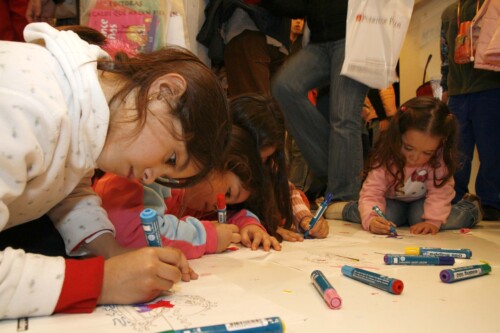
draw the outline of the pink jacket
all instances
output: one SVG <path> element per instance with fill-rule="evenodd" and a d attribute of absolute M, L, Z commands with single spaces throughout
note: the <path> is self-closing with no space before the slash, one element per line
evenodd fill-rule
<path fill-rule="evenodd" d="M 144 232 L 139 215 L 145 207 L 153 208 L 157 211 L 159 216 L 163 216 L 160 228 L 163 245 L 178 248 L 190 259 L 198 258 L 206 254 L 215 253 L 218 240 L 214 225 L 210 220 L 199 221 L 195 216 L 203 216 L 203 213 L 184 210 L 182 219 L 177 217 L 184 193 L 184 189 L 170 189 L 156 184 L 145 186 L 138 182 L 110 174 L 106 174 L 94 184 L 94 189 L 102 200 L 102 207 L 107 211 L 108 215 L 116 230 L 116 239 L 123 247 L 136 248 L 147 246 Z M 228 214 L 228 222 L 237 225 L 240 229 L 249 224 L 256 224 L 265 231 L 258 218 L 248 210 L 242 210 L 233 214 Z M 194 216 L 185 216 L 189 214 Z"/>
<path fill-rule="evenodd" d="M 474 68 L 496 71 L 500 71 L 500 1 L 496 0 L 485 0 L 472 22 L 472 31 L 475 53 Z"/>
<path fill-rule="evenodd" d="M 372 210 L 373 206 L 377 205 L 384 213 L 386 208 L 386 198 L 410 202 L 425 198 L 424 205 L 424 213 L 421 220 L 433 224 L 439 228 L 445 222 L 449 215 L 451 210 L 451 201 L 455 195 L 453 177 L 443 186 L 437 189 L 434 185 L 433 169 L 425 166 L 419 167 L 404 168 L 405 182 L 403 188 L 396 191 L 395 186 L 391 186 L 392 182 L 392 178 L 385 168 L 378 168 L 371 171 L 364 182 L 360 194 L 358 206 L 364 230 L 369 230 L 370 220 L 377 215 Z M 446 168 L 442 167 L 435 170 L 438 178 L 446 172 Z"/>

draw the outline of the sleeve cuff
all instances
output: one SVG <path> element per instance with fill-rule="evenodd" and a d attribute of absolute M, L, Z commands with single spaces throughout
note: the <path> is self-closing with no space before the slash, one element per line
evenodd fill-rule
<path fill-rule="evenodd" d="M 214 253 L 216 253 L 218 240 L 217 233 L 215 229 L 215 227 L 213 223 L 209 221 L 201 221 L 205 228 L 206 232 L 206 242 L 205 253 L 209 254 Z"/>
<path fill-rule="evenodd" d="M 104 257 L 97 257 L 83 260 L 65 259 L 65 276 L 60 296 L 57 304 L 54 313 L 89 313 L 93 311 L 97 305 L 97 301 L 101 293 L 104 271 Z"/>

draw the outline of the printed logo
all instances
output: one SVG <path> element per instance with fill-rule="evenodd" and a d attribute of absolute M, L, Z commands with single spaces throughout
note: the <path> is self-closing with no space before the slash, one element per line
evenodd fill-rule
<path fill-rule="evenodd" d="M 372 24 L 385 25 L 389 25 L 393 27 L 394 28 L 401 28 L 402 26 L 402 22 L 397 20 L 397 18 L 393 17 L 388 18 L 384 17 L 382 17 L 368 16 L 361 13 L 355 16 L 355 21 L 361 23 Z"/>

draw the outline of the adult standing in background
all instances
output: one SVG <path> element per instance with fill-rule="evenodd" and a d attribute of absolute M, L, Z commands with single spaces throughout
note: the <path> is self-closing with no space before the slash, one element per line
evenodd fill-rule
<path fill-rule="evenodd" d="M 308 178 L 309 172 L 309 168 L 295 140 L 291 134 L 287 132 L 286 144 L 288 156 L 289 168 L 289 178 L 296 188 L 305 191 L 308 189 L 310 181 Z M 304 28 L 304 19 L 302 18 L 291 19 L 290 42 L 290 54 L 289 58 L 296 54 L 302 47 L 303 34 Z"/>
<path fill-rule="evenodd" d="M 471 166 L 475 145 L 477 148 L 480 164 L 475 184 L 476 194 L 481 198 L 484 215 L 483 220 L 500 220 L 500 174 L 499 170 L 500 162 L 500 99 L 500 72 L 478 69 L 474 68 L 474 63 L 457 64 L 454 60 L 455 40 L 458 33 L 457 16 L 460 22 L 472 20 L 477 13 L 478 0 L 462 0 L 447 7 L 442 15 L 442 41 L 449 47 L 440 49 L 448 51 L 447 57 L 448 63 L 447 86 L 448 104 L 451 111 L 457 118 L 460 126 L 460 135 L 459 148 L 462 154 L 461 167 L 455 175 L 455 186 L 456 196 L 453 202 L 459 201 L 468 190 L 471 173 Z M 484 1 L 479 1 L 480 5 Z"/>
<path fill-rule="evenodd" d="M 308 164 L 319 178 L 327 178 L 327 190 L 332 193 L 335 201 L 354 200 L 358 198 L 361 182 L 360 173 L 363 166 L 362 135 L 362 125 L 361 112 L 368 87 L 361 83 L 340 74 L 345 54 L 346 23 L 348 0 L 333 1 L 329 0 L 313 0 L 309 1 L 293 0 L 263 0 L 263 4 L 269 5 L 271 12 L 291 17 L 305 17 L 310 31 L 310 42 L 299 51 L 276 76 L 272 86 L 273 95 L 280 104 L 285 115 L 288 129 L 296 140 Z M 329 114 L 326 119 L 307 99 L 308 90 L 330 84 Z"/>
<path fill-rule="evenodd" d="M 290 19 L 274 15 L 255 0 L 211 0 L 205 10 L 206 19 L 196 39 L 209 49 L 208 55 L 215 62 L 224 62 L 228 85 L 228 93 L 229 97 L 247 93 L 256 93 L 271 94 L 271 78 L 284 62 L 288 54 L 290 27 Z"/>

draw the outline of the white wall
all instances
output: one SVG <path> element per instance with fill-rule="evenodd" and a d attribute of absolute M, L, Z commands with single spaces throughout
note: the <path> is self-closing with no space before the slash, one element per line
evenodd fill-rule
<path fill-rule="evenodd" d="M 202 45 L 196 41 L 196 36 L 198 32 L 203 24 L 205 17 L 204 10 L 209 0 L 184 0 L 184 4 L 186 16 L 190 46 L 191 51 L 195 53 L 199 57 L 208 65 L 210 65 L 210 61 L 207 55 L 207 49 Z"/>
<path fill-rule="evenodd" d="M 422 0 L 417 2 L 409 26 L 407 36 L 402 48 L 400 60 L 400 78 L 401 102 L 405 101 L 415 96 L 415 92 L 418 86 L 422 84 L 425 64 L 429 54 L 433 55 L 427 71 L 426 81 L 436 75 L 440 76 L 440 64 L 441 64 L 439 43 L 440 39 L 441 14 L 445 8 L 457 0 Z"/>

